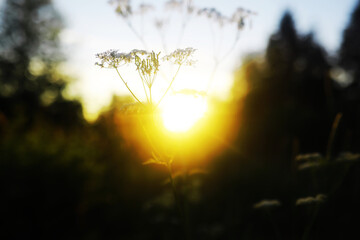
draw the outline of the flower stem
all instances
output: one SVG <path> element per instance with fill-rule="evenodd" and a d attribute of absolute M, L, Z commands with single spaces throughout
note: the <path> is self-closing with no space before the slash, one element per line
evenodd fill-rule
<path fill-rule="evenodd" d="M 178 74 L 179 71 L 181 67 L 181 64 L 180 64 L 176 72 L 169 85 L 167 89 L 163 95 L 160 99 L 158 103 L 156 104 L 155 109 L 157 108 L 167 93 L 171 87 L 175 79 Z"/>
<path fill-rule="evenodd" d="M 135 95 L 128 86 L 127 84 L 122 77 L 119 72 L 117 68 L 115 68 L 116 71 L 123 82 L 134 98 L 142 105 L 142 103 Z"/>
<path fill-rule="evenodd" d="M 141 79 L 145 94 L 148 102 L 149 102 L 149 100 L 147 92 L 145 86 L 144 80 L 142 76 L 138 70 L 139 75 Z"/>

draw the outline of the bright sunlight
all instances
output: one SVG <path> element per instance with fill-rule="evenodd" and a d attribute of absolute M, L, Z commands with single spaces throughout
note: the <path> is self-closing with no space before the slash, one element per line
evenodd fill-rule
<path fill-rule="evenodd" d="M 161 115 L 164 126 L 167 130 L 174 132 L 184 132 L 190 129 L 197 121 L 203 117 L 207 109 L 207 104 L 206 100 L 203 96 L 199 96 L 182 94 L 177 94 L 168 97 L 167 101 L 165 101 L 161 109 L 162 111 Z"/>

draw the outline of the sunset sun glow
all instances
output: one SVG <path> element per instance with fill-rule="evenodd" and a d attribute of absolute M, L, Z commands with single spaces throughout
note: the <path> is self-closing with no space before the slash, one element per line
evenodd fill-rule
<path fill-rule="evenodd" d="M 186 95 L 182 94 L 177 94 L 169 97 L 164 103 L 161 109 L 161 114 L 164 127 L 168 130 L 172 132 L 184 132 L 188 130 L 193 127 L 195 123 L 202 118 L 207 110 L 207 103 L 205 98 L 201 96 Z"/>

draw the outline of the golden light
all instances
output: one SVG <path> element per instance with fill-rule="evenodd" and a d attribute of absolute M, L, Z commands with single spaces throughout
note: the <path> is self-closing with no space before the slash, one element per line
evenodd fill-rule
<path fill-rule="evenodd" d="M 190 129 L 196 122 L 202 118 L 207 110 L 207 102 L 204 96 L 198 95 L 177 94 L 168 97 L 161 108 L 161 115 L 164 127 L 168 130 L 172 132 L 184 132 Z"/>

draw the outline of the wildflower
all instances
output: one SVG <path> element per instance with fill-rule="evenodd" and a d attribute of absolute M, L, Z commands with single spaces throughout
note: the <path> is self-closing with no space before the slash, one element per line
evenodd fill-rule
<path fill-rule="evenodd" d="M 165 9 L 170 10 L 178 10 L 180 9 L 181 11 L 182 7 L 182 1 L 170 0 L 166 2 L 165 5 Z"/>
<path fill-rule="evenodd" d="M 132 16 L 132 10 L 130 4 L 130 0 L 110 0 L 109 3 L 111 4 L 115 4 L 116 6 L 116 12 L 122 16 L 124 18 L 128 18 L 131 14 Z"/>
<path fill-rule="evenodd" d="M 231 18 L 230 17 L 230 21 L 236 23 L 237 25 L 238 30 L 242 30 L 245 25 L 245 19 L 250 17 L 254 15 L 256 15 L 256 13 L 249 10 L 246 10 L 242 8 L 238 8 L 233 14 Z"/>
<path fill-rule="evenodd" d="M 304 154 L 296 156 L 295 161 L 299 163 L 298 169 L 301 170 L 303 170 L 318 167 L 321 165 L 321 161 L 323 158 L 323 156 L 319 153 L 312 153 L 308 154 Z"/>
<path fill-rule="evenodd" d="M 312 153 L 308 154 L 304 154 L 296 156 L 296 159 L 294 159 L 298 162 L 302 162 L 317 161 L 321 159 L 322 159 L 322 155 L 319 153 Z"/>
<path fill-rule="evenodd" d="M 143 50 L 134 49 L 129 53 L 133 56 L 138 55 L 145 55 L 149 54 L 147 51 Z"/>
<path fill-rule="evenodd" d="M 178 49 L 168 55 L 167 55 L 162 58 L 164 62 L 165 61 L 170 61 L 174 63 L 179 65 L 183 65 L 183 64 L 191 66 L 192 65 L 196 62 L 188 58 L 195 52 L 195 49 L 191 48 L 187 48 L 185 49 Z"/>
<path fill-rule="evenodd" d="M 226 23 L 229 22 L 229 18 L 223 15 L 218 11 L 214 8 L 203 8 L 198 11 L 198 14 L 199 16 L 204 15 L 210 19 L 214 20 L 215 21 L 221 26 L 222 26 Z"/>
<path fill-rule="evenodd" d="M 154 10 L 154 6 L 149 4 L 140 4 L 137 13 L 141 14 L 145 14 L 150 11 L 153 10 Z"/>
<path fill-rule="evenodd" d="M 313 168 L 319 167 L 321 164 L 318 162 L 306 162 L 304 163 L 303 163 L 298 166 L 298 170 L 303 170 Z"/>
<path fill-rule="evenodd" d="M 117 73 L 129 91 L 139 104 L 143 104 L 137 97 L 134 93 L 130 88 L 118 70 L 118 67 L 125 65 L 125 64 L 134 63 L 141 79 L 144 90 L 148 103 L 153 104 L 152 95 L 152 87 L 156 79 L 157 74 L 159 70 L 160 64 L 159 57 L 160 53 L 150 52 L 143 50 L 134 49 L 128 53 L 122 53 L 117 50 L 109 50 L 105 52 L 96 54 L 96 58 L 100 59 L 101 61 L 94 63 L 102 68 L 112 68 L 116 69 Z M 158 106 L 166 94 L 169 90 L 176 77 L 181 65 L 191 65 L 195 62 L 189 58 L 196 49 L 190 48 L 185 49 L 178 49 L 172 53 L 162 58 L 163 61 L 170 61 L 176 64 L 180 64 L 178 70 L 172 79 L 168 87 L 159 101 L 156 106 Z"/>
<path fill-rule="evenodd" d="M 147 85 L 150 89 L 153 84 L 156 75 L 159 70 L 160 63 L 159 62 L 159 58 L 160 52 L 157 54 L 154 52 L 149 53 L 145 51 L 141 50 L 136 50 L 136 49 L 131 52 L 131 53 L 135 58 L 135 64 L 143 80 Z M 140 53 L 141 57 L 139 55 Z"/>
<path fill-rule="evenodd" d="M 97 56 L 95 57 L 100 59 L 100 62 L 96 62 L 95 65 L 97 65 L 103 68 L 118 68 L 118 67 L 128 63 L 130 63 L 133 58 L 133 57 L 131 54 L 127 53 L 121 53 L 117 50 L 112 50 L 112 49 L 105 52 L 99 53 L 94 56 Z"/>
<path fill-rule="evenodd" d="M 253 208 L 258 209 L 267 209 L 281 206 L 281 202 L 275 199 L 273 200 L 269 200 L 265 199 L 253 205 Z"/>
<path fill-rule="evenodd" d="M 318 194 L 314 197 L 311 197 L 311 196 L 303 198 L 301 198 L 297 199 L 295 205 L 298 206 L 303 205 L 318 204 L 324 202 L 327 197 L 326 195 L 322 194 Z"/>
<path fill-rule="evenodd" d="M 343 162 L 352 162 L 360 160 L 360 155 L 358 152 L 357 154 L 349 152 L 344 152 L 340 154 L 339 155 L 336 159 L 336 161 Z"/>

